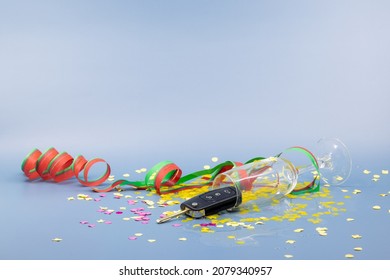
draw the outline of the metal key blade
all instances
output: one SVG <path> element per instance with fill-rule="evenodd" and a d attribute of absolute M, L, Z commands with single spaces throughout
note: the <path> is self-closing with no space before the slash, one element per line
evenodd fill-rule
<path fill-rule="evenodd" d="M 175 217 L 179 216 L 183 214 L 184 214 L 190 210 L 188 209 L 183 209 L 185 210 L 181 210 L 174 213 L 165 217 L 161 218 L 156 220 L 157 223 L 160 224 L 168 221 Z"/>

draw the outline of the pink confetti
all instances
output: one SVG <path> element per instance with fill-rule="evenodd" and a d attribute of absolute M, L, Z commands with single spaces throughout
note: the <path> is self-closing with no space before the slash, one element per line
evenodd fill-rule
<path fill-rule="evenodd" d="M 129 236 L 128 239 L 131 240 L 135 240 L 138 238 L 135 236 Z"/>
<path fill-rule="evenodd" d="M 140 223 L 144 224 L 148 224 L 148 221 L 143 221 Z"/>
<path fill-rule="evenodd" d="M 94 224 L 89 224 L 88 227 L 93 228 L 97 225 Z"/>
<path fill-rule="evenodd" d="M 142 220 L 145 221 L 149 221 L 151 219 L 147 217 L 142 217 Z"/>
<path fill-rule="evenodd" d="M 108 224 L 112 224 L 112 222 L 110 221 L 106 221 L 103 223 Z"/>
<path fill-rule="evenodd" d="M 122 197 L 120 196 L 114 196 L 115 199 L 120 199 Z"/>
<path fill-rule="evenodd" d="M 80 224 L 88 224 L 88 221 L 80 221 Z"/>
<path fill-rule="evenodd" d="M 102 197 L 106 197 L 106 194 L 101 194 L 98 196 Z"/>
<path fill-rule="evenodd" d="M 138 217 L 133 220 L 137 221 L 142 221 L 142 217 Z"/>
<path fill-rule="evenodd" d="M 177 223 L 176 224 L 172 224 L 173 227 L 181 227 L 182 225 Z"/>
<path fill-rule="evenodd" d="M 122 214 L 124 213 L 121 211 L 118 211 L 115 213 L 119 215 Z"/>
<path fill-rule="evenodd" d="M 132 205 L 136 204 L 136 201 L 134 200 L 128 200 L 128 202 L 127 200 L 128 204 Z"/>
<path fill-rule="evenodd" d="M 101 201 L 101 198 L 96 198 L 93 200 L 97 202 Z"/>
<path fill-rule="evenodd" d="M 105 211 L 106 210 L 100 209 L 96 211 L 99 212 L 101 213 Z"/>

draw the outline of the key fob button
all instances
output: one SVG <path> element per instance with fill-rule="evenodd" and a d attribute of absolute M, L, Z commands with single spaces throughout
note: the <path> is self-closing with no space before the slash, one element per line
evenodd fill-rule
<path fill-rule="evenodd" d="M 199 204 L 197 202 L 193 202 L 191 204 L 193 207 L 197 207 Z"/>
<path fill-rule="evenodd" d="M 221 193 L 220 192 L 216 192 L 214 195 L 218 197 L 219 196 L 221 196 Z"/>

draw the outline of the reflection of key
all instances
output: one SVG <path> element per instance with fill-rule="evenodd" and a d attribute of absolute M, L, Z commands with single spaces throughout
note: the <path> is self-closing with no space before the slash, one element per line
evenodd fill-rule
<path fill-rule="evenodd" d="M 181 210 L 171 215 L 157 220 L 157 223 L 163 223 L 175 217 L 185 214 L 191 217 L 198 218 L 209 215 L 217 213 L 221 211 L 229 209 L 235 207 L 241 203 L 241 196 L 236 194 L 237 193 L 234 187 L 225 187 L 219 189 L 213 190 L 202 194 L 192 198 L 184 202 L 180 206 Z"/>

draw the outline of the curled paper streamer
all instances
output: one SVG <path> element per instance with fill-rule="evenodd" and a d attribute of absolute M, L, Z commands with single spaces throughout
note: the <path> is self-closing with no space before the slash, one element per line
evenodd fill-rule
<path fill-rule="evenodd" d="M 253 158 L 244 163 L 230 161 L 226 161 L 210 169 L 201 170 L 186 175 L 182 177 L 182 170 L 175 163 L 168 161 L 164 161 L 157 164 L 150 169 L 146 175 L 144 181 L 130 181 L 122 179 L 118 180 L 106 187 L 96 188 L 107 180 L 111 171 L 109 164 L 104 160 L 99 158 L 95 158 L 91 160 L 87 160 L 81 155 L 74 158 L 65 152 L 59 153 L 55 148 L 51 147 L 43 153 L 37 149 L 32 150 L 23 160 L 21 168 L 27 178 L 31 180 L 40 178 L 44 180 L 52 180 L 56 182 L 61 182 L 69 179 L 75 176 L 79 182 L 84 186 L 93 187 L 94 192 L 108 192 L 114 189 L 122 190 L 125 185 L 140 190 L 155 190 L 158 195 L 176 192 L 186 189 L 197 188 L 212 185 L 213 181 L 217 175 L 238 166 L 256 161 L 266 159 L 263 157 L 259 157 Z M 318 191 L 320 186 L 319 175 L 310 183 L 292 191 L 293 194 L 298 194 Z M 93 165 L 100 162 L 106 164 L 106 169 L 100 177 L 92 180 L 88 178 L 89 172 Z M 318 172 L 318 164 L 313 154 L 303 147 L 292 147 L 286 150 L 295 150 L 301 152 L 308 157 L 315 168 Z M 246 184 L 243 188 L 250 188 L 250 180 L 242 180 Z M 247 174 L 241 173 L 243 179 Z M 279 153 L 278 157 L 283 153 Z"/>

